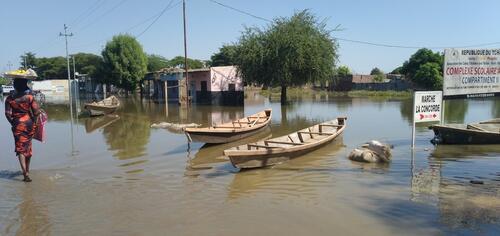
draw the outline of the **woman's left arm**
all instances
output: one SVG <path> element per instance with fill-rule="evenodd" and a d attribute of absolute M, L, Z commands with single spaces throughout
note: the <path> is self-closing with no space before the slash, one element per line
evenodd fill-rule
<path fill-rule="evenodd" d="M 36 121 L 36 119 L 40 113 L 40 108 L 38 104 L 34 98 L 34 96 L 31 96 L 31 109 L 33 113 L 35 119 Z"/>

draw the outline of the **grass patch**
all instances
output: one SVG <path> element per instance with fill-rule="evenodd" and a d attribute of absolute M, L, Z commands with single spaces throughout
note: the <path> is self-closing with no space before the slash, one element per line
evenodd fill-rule
<path fill-rule="evenodd" d="M 308 88 L 299 88 L 293 87 L 295 88 L 287 88 L 287 97 L 295 97 L 307 95 L 317 94 L 322 95 L 350 97 L 390 97 L 407 98 L 412 97 L 412 91 L 377 91 L 361 90 L 357 90 L 345 92 L 331 92 L 323 90 L 315 90 Z M 270 88 L 266 90 L 261 90 L 260 94 L 264 96 L 280 97 L 281 92 L 281 88 L 277 87 L 278 88 Z"/>
<path fill-rule="evenodd" d="M 355 91 L 350 91 L 347 93 L 349 97 L 412 97 L 412 92 L 410 91 L 373 91 L 361 90 L 357 90 Z"/>

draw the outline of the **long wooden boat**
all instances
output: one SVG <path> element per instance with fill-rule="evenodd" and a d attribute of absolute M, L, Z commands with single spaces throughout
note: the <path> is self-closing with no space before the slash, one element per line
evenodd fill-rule
<path fill-rule="evenodd" d="M 253 143 L 250 143 L 224 150 L 224 155 L 228 157 L 234 166 L 240 168 L 252 168 L 268 166 L 283 162 L 316 149 L 332 141 L 342 134 L 346 126 L 346 117 L 338 117 L 337 119 L 312 126 L 281 137 L 273 138 Z"/>
<path fill-rule="evenodd" d="M 185 132 L 188 137 L 189 141 L 197 142 L 212 143 L 226 143 L 234 141 L 248 137 L 260 131 L 264 128 L 270 123 L 271 117 L 271 109 L 267 109 L 260 112 L 240 119 L 225 123 L 224 123 L 209 127 L 195 128 L 186 128 Z"/>
<path fill-rule="evenodd" d="M 91 116 L 96 116 L 108 114 L 112 113 L 116 111 L 120 105 L 120 101 L 114 96 L 111 96 L 98 102 L 86 103 L 84 104 L 84 108 L 88 110 L 89 111 Z"/>
<path fill-rule="evenodd" d="M 500 118 L 484 121 L 478 123 L 466 124 L 457 124 L 435 125 L 428 127 L 434 131 L 435 137 L 430 141 L 434 144 L 500 144 Z"/>
<path fill-rule="evenodd" d="M 116 115 L 107 115 L 99 117 L 87 118 L 85 121 L 85 129 L 87 133 L 91 133 L 96 130 L 104 128 L 120 119 L 120 116 Z"/>

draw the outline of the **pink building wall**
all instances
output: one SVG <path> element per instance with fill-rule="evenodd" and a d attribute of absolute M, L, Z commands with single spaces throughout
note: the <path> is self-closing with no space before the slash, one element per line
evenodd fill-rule
<path fill-rule="evenodd" d="M 210 79 L 211 77 L 210 85 L 208 90 L 214 92 L 224 91 L 228 91 L 229 84 L 235 84 L 235 91 L 243 91 L 243 83 L 241 78 L 237 74 L 237 68 L 234 66 L 221 66 L 217 67 L 210 67 Z"/>
<path fill-rule="evenodd" d="M 193 90 L 197 91 L 201 91 L 201 85 L 202 81 L 207 81 L 207 90 L 210 91 L 211 91 L 210 80 L 210 71 L 206 70 L 208 71 L 199 71 L 189 72 L 189 80 L 191 85 L 190 86 L 194 85 L 195 88 L 190 88 Z"/>

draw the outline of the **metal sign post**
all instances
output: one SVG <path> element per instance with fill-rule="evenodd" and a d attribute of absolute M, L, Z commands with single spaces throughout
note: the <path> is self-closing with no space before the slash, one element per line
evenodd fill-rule
<path fill-rule="evenodd" d="M 412 143 L 411 148 L 413 149 L 415 146 L 415 137 L 416 123 L 441 121 L 442 117 L 442 101 L 443 91 L 423 91 L 421 92 L 414 92 L 413 113 L 412 138 Z"/>

